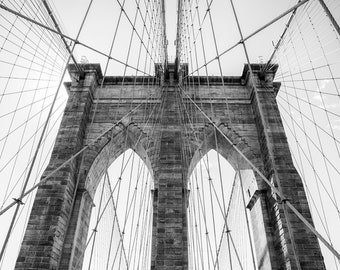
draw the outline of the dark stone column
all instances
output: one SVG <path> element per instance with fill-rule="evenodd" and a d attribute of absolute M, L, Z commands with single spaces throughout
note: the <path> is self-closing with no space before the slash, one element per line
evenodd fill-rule
<path fill-rule="evenodd" d="M 294 166 L 276 100 L 276 92 L 277 90 L 273 84 L 273 79 L 275 72 L 275 68 L 269 72 L 261 73 L 261 65 L 252 65 L 257 94 L 256 94 L 252 83 L 248 80 L 248 86 L 251 91 L 251 99 L 255 120 L 257 127 L 259 140 L 264 167 L 265 175 L 311 224 L 313 223 L 302 181 Z M 266 195 L 261 194 L 259 202 L 262 208 L 263 218 L 266 234 L 267 246 L 269 250 L 271 262 L 271 269 L 299 269 L 297 264 L 300 264 L 301 269 L 315 270 L 325 269 L 321 252 L 317 238 L 289 208 L 285 204 L 279 197 L 272 193 L 270 187 L 257 176 L 259 189 L 262 190 L 268 189 Z M 259 255 L 265 251 L 257 248 Z M 267 269 L 269 268 L 259 265 L 259 269 Z M 253 224 L 260 221 L 253 218 Z M 257 232 L 255 229 L 254 233 L 256 236 Z M 261 117 L 261 109 L 263 117 Z"/>
<path fill-rule="evenodd" d="M 78 190 L 77 193 L 70 222 L 68 228 L 63 247 L 62 254 L 59 266 L 59 269 L 82 269 L 83 261 L 87 239 L 89 226 L 93 204 L 93 200 L 88 192 L 84 190 Z"/>
<path fill-rule="evenodd" d="M 162 120 L 162 130 L 159 161 L 157 176 L 158 188 L 157 217 L 156 226 L 157 230 L 156 235 L 156 248 L 152 250 L 156 252 L 154 269 L 160 270 L 175 269 L 187 269 L 188 264 L 187 251 L 187 235 L 186 212 L 185 185 L 186 169 L 182 159 L 181 144 L 181 132 L 176 89 L 174 86 L 168 86 L 164 94 L 165 102 L 165 107 Z"/>
<path fill-rule="evenodd" d="M 58 269 L 63 249 L 66 234 L 71 220 L 73 199 L 76 187 L 76 182 L 80 160 L 76 158 L 65 166 L 52 176 L 42 185 L 38 189 L 26 230 L 26 231 L 16 265 L 15 269 Z M 84 70 L 83 74 L 76 73 L 74 65 L 70 65 L 69 69 L 72 79 L 72 83 L 68 87 L 69 97 L 59 131 L 56 140 L 49 165 L 45 171 L 43 176 L 47 175 L 63 163 L 82 148 L 89 114 L 93 101 L 93 93 L 97 85 L 97 76 L 101 76 L 98 67 L 90 65 L 83 66 Z"/>

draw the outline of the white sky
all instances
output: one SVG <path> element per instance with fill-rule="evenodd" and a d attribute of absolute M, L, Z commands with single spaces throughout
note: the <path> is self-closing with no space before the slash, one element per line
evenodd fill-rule
<path fill-rule="evenodd" d="M 116 1 L 98 0 L 94 3 L 79 40 L 103 52 L 108 53 L 110 44 L 119 15 L 119 8 Z M 244 36 L 248 35 L 293 5 L 297 1 L 247 0 L 239 0 L 234 2 Z M 229 2 L 224 0 L 214 0 L 211 8 L 219 52 L 223 51 L 240 40 L 233 15 L 231 11 Z M 278 41 L 287 20 L 285 17 L 264 31 L 247 41 L 247 47 L 249 51 L 251 62 L 259 62 L 260 57 L 265 62 L 272 52 L 274 44 Z M 62 23 L 62 27 L 69 36 L 75 37 L 88 4 L 90 0 L 53 0 L 54 9 Z M 174 42 L 176 38 L 177 0 L 165 0 L 169 61 L 173 60 L 175 55 L 175 47 Z M 221 58 L 223 75 L 240 75 L 246 61 L 241 46 L 239 46 Z M 123 15 L 121 26 L 118 30 L 118 37 L 112 55 L 123 62 L 126 60 L 131 28 Z M 202 30 L 206 52 L 207 61 L 216 55 L 208 17 L 204 23 Z M 103 70 L 106 58 L 80 46 L 76 46 L 76 55 L 79 61 L 83 55 L 92 63 L 100 63 Z M 319 89 L 324 91 L 335 92 L 335 87 L 330 80 L 325 79 L 321 81 L 320 85 L 309 84 L 308 88 L 315 90 Z M 135 67 L 139 42 L 135 36 L 132 43 L 132 53 L 128 60 L 129 64 Z M 327 51 L 336 51 L 329 59 L 339 72 L 340 68 L 337 64 L 339 55 L 337 47 L 331 44 L 327 46 Z M 329 97 L 325 97 L 326 105 L 334 113 L 339 114 L 339 101 Z M 123 66 L 112 61 L 107 75 L 123 74 Z M 130 17 L 133 18 L 135 9 L 135 1 L 126 0 L 126 10 Z M 321 95 L 315 94 L 311 99 L 317 107 L 324 107 Z M 337 135 L 339 139 L 340 123 L 339 118 L 334 118 L 331 123 Z M 220 75 L 215 61 L 209 67 L 207 72 L 211 75 Z M 317 116 L 325 129 L 329 130 L 326 116 L 319 113 Z M 323 148 L 329 152 L 331 157 L 336 154 L 334 150 L 334 144 L 328 143 Z M 203 57 L 199 38 L 196 45 L 199 51 L 198 62 L 203 65 Z M 199 8 L 200 14 L 204 14 L 206 7 L 206 1 L 200 1 Z M 1 110 L 8 111 L 7 107 L 14 106 L 14 100 L 8 100 L 6 106 L 2 105 Z M 286 71 L 289 60 L 282 58 L 280 63 L 284 68 L 282 74 Z M 322 165 L 321 158 L 318 156 L 315 168 L 319 169 Z M 330 75 L 324 70 L 318 71 L 319 75 L 325 77 Z M 316 49 L 312 52 L 316 58 L 323 53 Z M 134 70 L 128 69 L 126 75 L 131 75 L 135 74 Z M 293 63 L 294 55 L 286 53 Z M 327 262 L 332 261 L 331 257 L 327 254 Z M 313 177 L 306 172 L 306 179 Z M 337 179 L 338 175 L 333 173 L 332 178 Z M 339 249 L 340 245 L 339 241 L 334 244 Z M 291 69 L 297 71 L 296 63 Z M 301 45 L 299 53 L 303 54 L 303 49 Z M 322 41 L 326 41 L 331 38 L 327 36 Z M 333 6 L 336 1 L 328 1 Z M 195 25 L 197 32 L 197 18 L 196 16 Z M 300 118 L 295 113 L 294 117 L 298 120 Z M 316 186 L 312 184 L 311 189 L 315 190 Z M 7 69 L 3 68 L 0 70 L 4 73 Z M 19 138 L 13 138 L 13 144 Z M 291 104 L 297 106 L 292 99 Z M 322 141 L 326 141 L 326 137 L 322 137 Z M 311 130 L 311 136 L 316 137 Z M 314 126 L 309 125 L 310 131 Z M 305 136 L 301 132 L 300 137 Z M 296 153 L 296 148 L 292 148 Z M 336 186 L 338 191 L 340 186 Z M 8 269 L 5 265 L 3 269 Z"/>

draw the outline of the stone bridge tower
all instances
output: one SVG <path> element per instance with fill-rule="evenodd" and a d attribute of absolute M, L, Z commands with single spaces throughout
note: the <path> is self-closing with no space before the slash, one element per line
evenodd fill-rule
<path fill-rule="evenodd" d="M 15 269 L 80 269 L 88 231 L 93 196 L 106 167 L 128 148 L 132 147 L 146 163 L 153 174 L 155 184 L 153 210 L 152 269 L 162 270 L 177 269 L 188 269 L 186 205 L 187 199 L 186 180 L 202 155 L 215 148 L 236 168 L 243 170 L 251 168 L 234 149 L 233 144 L 271 180 L 299 211 L 312 223 L 311 216 L 302 182 L 293 164 L 275 98 L 280 84 L 272 83 L 277 67 L 264 73 L 260 64 L 252 65 L 256 90 L 249 77 L 249 70 L 246 64 L 242 75 L 238 77 L 223 77 L 224 88 L 220 77 L 189 77 L 194 94 L 191 98 L 200 105 L 203 111 L 211 110 L 213 123 L 229 138 L 229 142 L 209 124 L 199 110 L 194 111 L 196 120 L 193 127 L 183 128 L 178 108 L 180 102 L 187 103 L 192 102 L 185 96 L 179 99 L 180 85 L 184 88 L 190 83 L 187 79 L 182 79 L 186 69 L 184 65 L 178 75 L 174 64 L 169 64 L 164 73 L 160 65 L 156 67 L 156 77 L 106 77 L 101 88 L 103 77 L 99 64 L 82 64 L 83 73 L 79 74 L 73 65 L 68 66 L 72 81 L 66 84 L 69 97 L 49 165 L 44 175 L 48 174 L 87 145 L 85 150 L 51 177 L 38 189 Z M 244 188 L 247 192 L 258 267 L 262 270 L 301 269 L 307 270 L 325 269 L 318 240 L 290 210 L 284 209 L 286 204 L 279 199 L 256 173 L 256 183 L 252 183 L 244 177 Z M 161 120 L 153 132 L 144 127 L 145 121 L 144 115 L 149 108 L 138 107 L 138 103 L 133 104 L 136 110 L 112 127 L 113 123 L 131 111 L 132 87 L 136 87 L 138 98 L 142 104 L 151 94 L 162 91 L 161 98 L 149 99 L 149 103 L 165 103 Z M 144 143 L 147 136 L 153 136 L 153 144 Z M 189 143 L 184 144 L 184 136 L 189 137 Z M 127 134 L 128 144 L 123 143 Z M 95 144 L 88 145 L 95 139 Z M 228 109 L 225 101 L 227 97 Z"/>

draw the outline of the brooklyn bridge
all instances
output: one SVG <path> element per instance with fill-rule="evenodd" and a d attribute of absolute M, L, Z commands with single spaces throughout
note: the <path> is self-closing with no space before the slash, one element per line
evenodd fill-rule
<path fill-rule="evenodd" d="M 339 208 L 340 170 L 340 2 L 336 0 L 303 0 L 295 1 L 245 0 L 100 0 L 1 0 L 0 9 L 0 269 L 86 269 L 225 270 L 299 270 L 340 269 L 340 212 Z"/>

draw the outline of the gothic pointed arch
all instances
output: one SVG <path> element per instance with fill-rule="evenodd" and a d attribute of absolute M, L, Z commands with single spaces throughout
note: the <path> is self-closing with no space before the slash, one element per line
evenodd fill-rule
<path fill-rule="evenodd" d="M 88 168 L 88 172 L 84 172 L 86 180 L 85 179 L 84 188 L 92 195 L 94 194 L 100 180 L 109 166 L 116 160 L 116 158 L 129 149 L 135 151 L 138 155 L 146 164 L 151 173 L 153 172 L 152 165 L 147 152 L 143 145 L 145 135 L 139 127 L 133 123 L 126 126 L 122 124 L 113 129 L 106 137 L 106 139 L 103 138 L 101 142 L 93 146 L 85 153 L 86 157 L 84 161 L 83 168 Z"/>

